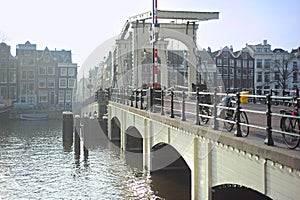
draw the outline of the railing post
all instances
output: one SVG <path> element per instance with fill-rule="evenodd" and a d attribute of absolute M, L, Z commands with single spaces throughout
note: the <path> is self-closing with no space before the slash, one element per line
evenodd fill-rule
<path fill-rule="evenodd" d="M 166 114 L 164 112 L 164 91 L 162 88 L 161 93 L 161 115 L 162 115 Z"/>
<path fill-rule="evenodd" d="M 219 121 L 217 119 L 218 115 L 217 117 L 217 111 L 218 107 L 217 109 L 218 99 L 217 93 L 217 89 L 215 86 L 214 93 L 214 102 L 213 100 L 214 106 L 213 110 L 214 112 L 214 121 L 213 128 L 214 130 L 218 130 L 219 128 Z"/>
<path fill-rule="evenodd" d="M 253 97 L 253 103 L 256 104 L 256 97 Z M 255 95 L 256 95 L 255 89 L 253 87 L 253 91 L 252 94 Z"/>
<path fill-rule="evenodd" d="M 237 126 L 236 130 L 234 134 L 237 137 L 242 137 L 242 133 L 240 123 L 240 112 L 241 114 L 240 110 L 241 106 L 240 108 L 240 92 L 237 92 L 236 97 L 237 97 L 236 104 L 236 126 Z"/>
<path fill-rule="evenodd" d="M 185 101 L 186 95 L 185 97 L 185 93 L 183 90 L 182 95 L 182 104 L 181 119 L 182 121 L 186 121 L 185 110 Z"/>
<path fill-rule="evenodd" d="M 200 113 L 199 109 L 200 97 L 200 89 L 198 86 L 196 89 L 196 125 L 200 125 L 200 119 L 199 115 Z"/>
<path fill-rule="evenodd" d="M 134 90 L 131 91 L 130 100 L 130 106 L 133 107 L 134 94 Z"/>
<path fill-rule="evenodd" d="M 135 92 L 135 108 L 138 108 L 138 89 L 136 89 Z"/>
<path fill-rule="evenodd" d="M 170 117 L 173 118 L 174 118 L 174 93 L 172 89 L 171 92 L 171 109 L 170 113 L 171 111 Z"/>
<path fill-rule="evenodd" d="M 153 99 L 154 97 L 153 92 L 153 88 L 151 87 L 150 86 L 147 92 L 148 95 L 147 100 L 148 101 L 147 105 L 147 109 L 151 111 L 152 113 L 153 111 Z"/>
<path fill-rule="evenodd" d="M 267 138 L 265 139 L 264 143 L 270 146 L 273 146 L 274 144 L 274 142 L 272 136 L 272 117 L 271 112 L 272 114 L 271 107 L 272 100 L 271 99 L 271 94 L 269 94 L 266 96 L 267 102 L 267 109 L 266 113 L 267 117 L 267 126 L 266 130 L 267 134 Z"/>
<path fill-rule="evenodd" d="M 143 109 L 144 98 L 143 95 L 143 89 L 141 89 L 140 92 L 141 93 L 140 98 L 141 98 L 140 101 L 140 109 Z"/>

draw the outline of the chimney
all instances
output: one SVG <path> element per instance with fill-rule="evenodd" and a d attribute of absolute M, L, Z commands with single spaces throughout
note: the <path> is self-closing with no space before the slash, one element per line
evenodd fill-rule
<path fill-rule="evenodd" d="M 267 45 L 267 40 L 263 40 L 263 44 L 266 45 Z"/>
<path fill-rule="evenodd" d="M 233 47 L 234 46 L 230 45 L 230 49 L 233 53 Z"/>

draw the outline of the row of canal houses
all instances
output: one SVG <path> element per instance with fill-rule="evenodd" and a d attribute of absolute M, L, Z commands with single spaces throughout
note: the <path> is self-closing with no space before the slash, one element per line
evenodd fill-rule
<path fill-rule="evenodd" d="M 24 107 L 33 107 L 43 109 L 70 109 L 72 106 L 72 100 L 76 86 L 77 72 L 78 65 L 72 62 L 72 55 L 71 51 L 62 50 L 58 51 L 57 50 L 51 51 L 47 47 L 43 50 L 37 50 L 37 46 L 28 41 L 24 44 L 18 44 L 16 47 L 16 56 L 12 56 L 10 46 L 5 43 L 0 43 L 0 98 L 6 99 L 10 99 L 14 102 L 15 106 Z"/>
<path fill-rule="evenodd" d="M 233 50 L 232 46 L 228 47 L 227 46 L 215 52 L 209 52 L 215 61 L 218 71 L 218 76 L 220 76 L 226 89 L 237 88 L 244 90 L 244 89 L 254 91 L 258 94 L 268 92 L 271 88 L 275 91 L 282 91 L 282 89 L 293 90 L 300 87 L 300 48 L 293 49 L 289 52 L 280 48 L 271 49 L 271 45 L 265 39 L 262 44 L 252 45 L 246 44 L 246 47 L 238 51 Z"/>
<path fill-rule="evenodd" d="M 215 66 L 214 78 L 213 82 L 218 86 L 222 86 L 224 90 L 248 90 L 256 94 L 261 94 L 268 93 L 270 89 L 277 90 L 281 96 L 282 89 L 293 90 L 300 87 L 300 47 L 289 51 L 278 48 L 273 49 L 266 39 L 263 43 L 252 45 L 246 44 L 246 46 L 240 50 L 234 51 L 232 46 L 228 47 L 227 46 L 216 51 L 212 51 L 209 47 L 207 50 L 205 61 L 211 66 Z M 132 56 L 130 52 L 124 58 L 121 62 L 127 64 L 126 71 L 121 79 L 127 80 L 115 80 L 114 71 L 114 66 L 118 65 L 114 62 L 118 59 L 113 57 L 118 54 L 112 50 L 108 55 L 98 66 L 91 69 L 88 76 L 85 81 L 81 78 L 78 83 L 78 87 L 86 88 L 83 83 L 91 85 L 90 89 L 85 91 L 85 94 L 80 94 L 79 97 L 89 97 L 93 95 L 95 91 L 101 88 L 117 87 L 122 88 L 133 85 L 134 75 L 132 67 Z M 167 50 L 168 84 L 168 88 L 176 85 L 187 86 L 186 81 L 188 78 L 188 67 L 190 64 L 184 58 L 185 50 Z M 146 81 L 152 77 L 152 72 L 148 70 L 144 70 L 148 65 L 141 64 L 142 75 L 141 80 Z M 197 81 L 207 77 L 207 75 L 197 73 Z M 149 53 L 150 63 L 153 62 Z M 145 61 L 148 54 L 145 54 Z M 208 54 L 211 58 L 206 58 Z M 201 56 L 202 60 L 205 57 Z"/>

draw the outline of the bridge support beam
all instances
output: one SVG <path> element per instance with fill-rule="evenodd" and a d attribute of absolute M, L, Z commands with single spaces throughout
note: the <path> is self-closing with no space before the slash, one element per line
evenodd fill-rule
<path fill-rule="evenodd" d="M 144 119 L 144 127 L 143 144 L 143 166 L 144 170 L 149 172 L 152 170 L 151 157 L 151 148 L 153 144 L 153 138 L 151 135 L 152 131 L 152 124 L 150 120 Z"/>
<path fill-rule="evenodd" d="M 195 136 L 194 145 L 194 168 L 191 172 L 192 180 L 192 199 L 211 199 L 212 177 L 212 144 L 208 141 L 204 139 L 196 137 Z"/>
<path fill-rule="evenodd" d="M 125 152 L 126 150 L 126 127 L 127 121 L 126 116 L 126 112 L 122 111 L 121 116 L 120 132 L 121 143 L 120 146 L 121 147 L 121 151 Z"/>
<path fill-rule="evenodd" d="M 111 112 L 111 108 L 108 107 L 108 112 L 107 110 L 108 115 L 107 126 L 108 136 L 109 140 L 112 140 L 112 127 L 111 120 L 112 118 L 111 115 L 112 117 Z"/>

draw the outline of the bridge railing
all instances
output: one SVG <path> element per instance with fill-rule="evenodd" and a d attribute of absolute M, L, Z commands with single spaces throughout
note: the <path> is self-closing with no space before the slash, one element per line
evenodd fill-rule
<path fill-rule="evenodd" d="M 199 121 L 203 118 L 208 118 L 214 130 L 223 130 L 222 123 L 227 122 L 235 124 L 235 135 L 239 137 L 242 136 L 241 131 L 241 126 L 248 126 L 254 134 L 265 139 L 265 144 L 270 145 L 274 145 L 273 137 L 273 133 L 294 135 L 292 133 L 283 131 L 281 127 L 281 117 L 298 118 L 300 117 L 289 116 L 281 113 L 282 109 L 290 109 L 286 106 L 278 105 L 278 101 L 290 103 L 295 97 L 281 96 L 275 96 L 271 94 L 275 93 L 271 90 L 265 95 L 246 94 L 242 92 L 230 93 L 226 93 L 218 92 L 217 87 L 210 91 L 201 91 L 197 88 L 196 92 L 165 90 L 149 88 L 150 89 L 111 89 L 111 100 L 120 103 L 140 109 L 146 110 L 163 115 L 169 115 L 170 118 L 178 118 L 184 121 L 199 125 L 205 125 Z M 236 116 L 233 120 L 229 120 L 220 115 L 219 110 L 228 109 L 234 111 Z M 233 107 L 224 106 L 221 103 L 222 98 L 229 95 L 235 98 L 234 105 Z M 249 125 L 240 121 L 240 116 L 243 111 L 248 115 L 249 121 Z M 243 104 L 240 99 L 244 97 L 249 100 L 247 104 Z M 263 103 L 256 104 L 254 99 L 258 99 Z M 200 112 L 202 108 L 210 112 Z M 300 99 L 297 97 L 297 104 L 300 105 Z M 276 139 L 281 140 L 277 134 Z M 293 94 L 298 94 L 297 92 Z"/>

